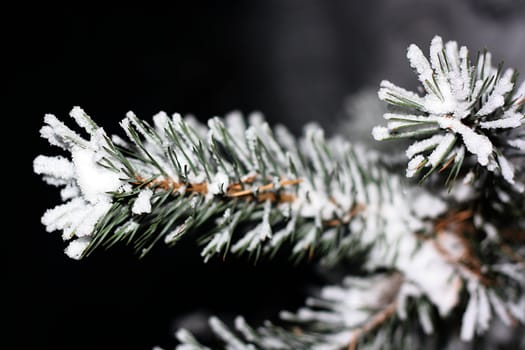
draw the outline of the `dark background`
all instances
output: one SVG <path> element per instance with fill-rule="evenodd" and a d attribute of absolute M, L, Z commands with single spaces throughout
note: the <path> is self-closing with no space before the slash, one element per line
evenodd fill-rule
<path fill-rule="evenodd" d="M 8 257 L 7 275 L 1 286 L 7 291 L 8 335 L 16 342 L 15 349 L 149 349 L 158 344 L 169 349 L 174 346 L 173 331 L 197 309 L 201 315 L 216 314 L 229 316 L 241 313 L 257 323 L 261 318 L 272 318 L 281 308 L 293 309 L 300 305 L 306 293 L 305 287 L 320 281 L 306 264 L 295 268 L 283 263 L 284 259 L 253 265 L 245 260 L 232 258 L 203 264 L 195 247 L 189 241 L 172 250 L 160 249 L 141 261 L 128 249 L 120 247 L 108 252 L 100 252 L 79 263 L 69 259 L 62 254 L 64 245 L 57 233 L 47 233 L 40 223 L 42 213 L 59 202 L 58 191 L 45 185 L 32 172 L 31 160 L 39 154 L 53 154 L 57 152 L 37 136 L 44 113 L 51 113 L 65 119 L 72 106 L 79 105 L 110 133 L 118 132 L 117 124 L 129 109 L 147 119 L 158 111 L 192 113 L 202 120 L 236 109 L 246 113 L 261 109 L 272 124 L 283 123 L 297 134 L 306 121 L 316 121 L 331 131 L 341 117 L 344 97 L 364 87 L 376 87 L 381 79 L 388 79 L 408 87 L 416 85 L 405 58 L 405 49 L 412 41 L 426 49 L 434 33 L 467 45 L 473 50 L 486 47 L 493 52 L 496 62 L 504 58 L 507 65 L 525 71 L 525 2 L 516 0 L 495 1 L 282 1 L 184 2 L 169 8 L 136 7 L 106 8 L 70 8 L 28 7 L 4 12 L 3 30 L 4 82 L 7 92 L 4 96 L 4 141 L 14 136 L 3 148 L 8 159 L 4 165 L 4 184 L 9 208 L 5 217 L 3 249 Z M 191 324 L 198 328 L 200 316 Z"/>

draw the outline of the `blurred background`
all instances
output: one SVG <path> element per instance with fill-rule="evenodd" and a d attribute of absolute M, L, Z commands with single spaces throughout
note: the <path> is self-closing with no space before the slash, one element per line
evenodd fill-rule
<path fill-rule="evenodd" d="M 4 245 L 8 258 L 6 288 L 8 309 L 13 312 L 10 324 L 17 349 L 150 349 L 156 344 L 170 350 L 174 345 L 173 332 L 185 319 L 196 328 L 201 327 L 203 315 L 213 313 L 230 316 L 241 312 L 256 323 L 263 318 L 272 318 L 280 309 L 293 309 L 301 304 L 310 287 L 322 280 L 305 264 L 295 267 L 283 264 L 287 259 L 255 264 L 235 258 L 203 264 L 194 245 L 188 242 L 175 249 L 160 249 L 141 261 L 126 247 L 99 253 L 81 262 L 72 261 L 62 254 L 64 245 L 57 233 L 46 233 L 39 217 L 59 201 L 58 191 L 45 185 L 32 171 L 32 159 L 39 154 L 53 154 L 57 152 L 40 139 L 38 132 L 45 112 L 65 119 L 72 106 L 79 105 L 110 133 L 118 132 L 117 124 L 130 109 L 140 117 L 149 118 L 158 111 L 190 113 L 202 120 L 234 110 L 263 112 L 271 124 L 282 123 L 298 135 L 305 122 L 317 121 L 331 133 L 347 118 L 357 131 L 371 117 L 352 104 L 360 90 L 373 91 L 383 78 L 409 88 L 416 87 L 416 80 L 405 59 L 406 46 L 414 42 L 426 50 L 433 36 L 438 33 L 446 40 L 456 40 L 473 50 L 489 48 L 496 63 L 505 59 L 505 65 L 525 72 L 525 2 L 518 0 L 383 0 L 351 1 L 269 0 L 265 1 L 184 2 L 169 7 L 72 8 L 26 7 L 5 15 L 3 35 L 4 56 L 10 60 L 5 69 L 7 92 L 4 96 L 9 111 L 3 120 L 15 124 L 14 135 L 23 146 L 10 142 L 6 152 L 17 161 L 23 187 L 6 182 L 16 201 L 8 220 L 15 226 L 4 229 L 4 235 L 15 243 Z M 367 138 L 365 130 L 358 133 Z"/>

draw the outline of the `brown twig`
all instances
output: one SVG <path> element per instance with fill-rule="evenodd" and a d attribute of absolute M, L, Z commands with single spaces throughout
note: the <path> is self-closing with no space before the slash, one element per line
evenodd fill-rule
<path fill-rule="evenodd" d="M 290 193 L 282 192 L 272 191 L 275 187 L 275 183 L 268 183 L 260 186 L 255 189 L 244 189 L 243 185 L 255 183 L 257 175 L 251 175 L 245 178 L 241 182 L 230 184 L 227 189 L 225 195 L 230 198 L 239 198 L 244 197 L 248 199 L 255 199 L 259 201 L 263 201 L 268 200 L 281 203 L 286 202 L 293 202 L 296 196 Z M 197 193 L 204 195 L 208 193 L 208 186 L 206 182 L 198 183 L 189 183 L 177 182 L 170 178 L 166 178 L 149 180 L 139 175 L 135 175 L 136 181 L 132 183 L 137 186 L 144 185 L 151 187 L 157 187 L 167 191 L 172 191 L 174 192 L 184 187 L 186 192 Z M 289 186 L 301 183 L 303 179 L 284 179 L 279 182 L 279 186 Z"/>
<path fill-rule="evenodd" d="M 227 196 L 235 198 L 236 197 L 253 196 L 254 192 L 258 192 L 259 193 L 267 191 L 274 189 L 275 185 L 274 183 L 270 183 L 257 187 L 254 191 L 253 189 L 237 190 L 239 188 L 239 184 L 233 184 L 228 187 Z M 284 186 L 295 185 L 301 183 L 303 179 L 298 179 L 286 180 L 284 179 L 279 182 L 280 186 Z"/>
<path fill-rule="evenodd" d="M 483 285 L 493 285 L 494 281 L 482 272 L 482 265 L 478 258 L 474 256 L 470 242 L 465 238 L 464 233 L 474 233 L 475 229 L 471 221 L 473 213 L 470 209 L 457 212 L 453 212 L 436 221 L 434 228 L 437 235 L 433 242 L 438 252 L 450 263 L 465 269 L 476 277 Z M 442 235 L 447 233 L 452 234 L 458 239 L 462 246 L 463 250 L 462 254 L 458 257 L 453 257 L 442 245 L 439 240 Z"/>
<path fill-rule="evenodd" d="M 366 209 L 366 206 L 362 204 L 358 203 L 356 203 L 348 213 L 343 217 L 339 219 L 334 219 L 325 221 L 322 223 L 326 226 L 333 227 L 338 226 L 344 224 L 348 224 L 353 217 Z"/>
<path fill-rule="evenodd" d="M 397 306 L 397 301 L 395 300 L 390 303 L 384 308 L 377 313 L 372 316 L 363 326 L 355 330 L 353 334 L 352 333 L 352 338 L 348 346 L 348 350 L 355 350 L 360 339 L 364 335 L 376 329 L 385 322 L 395 313 Z"/>

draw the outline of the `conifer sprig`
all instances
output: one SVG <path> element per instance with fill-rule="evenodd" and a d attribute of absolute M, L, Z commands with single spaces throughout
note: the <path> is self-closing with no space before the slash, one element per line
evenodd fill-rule
<path fill-rule="evenodd" d="M 491 52 L 484 51 L 478 55 L 473 65 L 468 49 L 463 45 L 460 49 L 454 40 L 443 44 L 441 37 L 435 36 L 430 45 L 430 62 L 414 43 L 408 48 L 407 57 L 422 86 L 422 95 L 410 92 L 387 81 L 382 81 L 378 95 L 380 99 L 395 107 L 392 112 L 383 115 L 388 122 L 387 127 L 379 126 L 374 128 L 373 135 L 376 140 L 385 140 L 405 138 L 416 139 L 414 143 L 407 148 L 406 154 L 409 159 L 406 175 L 410 177 L 421 174 L 422 181 L 436 171 L 449 170 L 447 182 L 456 179 L 462 169 L 466 169 L 463 173 L 480 168 L 493 172 L 502 178 L 519 192 L 523 192 L 523 165 L 514 161 L 516 151 L 525 149 L 524 129 L 525 119 L 523 112 L 525 97 L 525 81 L 518 88 L 517 81 L 517 73 L 512 69 L 503 70 L 501 64 L 497 67 L 493 67 Z"/>
<path fill-rule="evenodd" d="M 42 219 L 48 230 L 63 230 L 63 239 L 72 241 L 66 251 L 72 257 L 79 258 L 100 247 L 109 247 L 120 242 L 132 245 L 139 254 L 145 255 L 158 241 L 173 245 L 182 237 L 200 232 L 194 239 L 203 245 L 202 254 L 206 261 L 213 256 L 231 253 L 252 255 L 256 258 L 262 254 L 275 254 L 283 244 L 290 247 L 293 260 L 306 256 L 320 256 L 331 262 L 365 249 L 372 241 L 364 243 L 357 237 L 375 229 L 380 235 L 389 221 L 381 217 L 381 210 L 392 205 L 393 192 L 400 186 L 399 180 L 370 161 L 363 150 L 357 150 L 339 138 L 325 140 L 323 133 L 316 125 L 306 126 L 304 138 L 296 139 L 282 127 L 277 127 L 275 135 L 260 115 L 252 115 L 248 126 L 238 114 L 231 114 L 224 119 L 212 118 L 207 127 L 190 118 L 185 119 L 176 114 L 171 118 L 163 113 L 156 114 L 153 126 L 130 113 L 121 123 L 129 141 L 114 136 L 111 140 L 78 106 L 70 114 L 87 132 L 90 138 L 85 140 L 53 116 L 48 116 L 41 132 L 45 138 L 71 152 L 72 158 L 38 156 L 33 167 L 49 183 L 63 187 L 62 196 L 65 203 L 47 211 Z"/>
<path fill-rule="evenodd" d="M 87 135 L 86 139 L 52 115 L 47 115 L 40 134 L 52 144 L 70 153 L 71 158 L 39 156 L 34 160 L 34 169 L 49 184 L 60 187 L 63 204 L 47 211 L 41 219 L 48 231 L 61 230 L 68 256 L 79 259 L 100 248 L 108 248 L 116 244 L 130 244 L 142 257 L 161 241 L 170 246 L 185 238 L 200 243 L 204 260 L 233 253 L 270 258 L 280 250 L 295 260 L 309 257 L 331 265 L 351 257 L 360 277 L 350 276 L 339 286 L 327 286 L 296 313 L 281 312 L 281 322 L 252 329 L 241 317 L 236 320 L 233 331 L 216 317 L 210 319 L 210 327 L 227 349 L 312 349 L 399 348 L 420 347 L 421 333 L 433 334 L 435 319 L 455 316 L 461 319 L 460 339 L 468 341 L 490 329 L 491 321 L 497 317 L 508 325 L 525 322 L 525 252 L 521 233 L 525 226 L 521 213 L 525 212 L 522 190 L 524 140 L 523 136 L 525 83 L 516 90 L 513 70 L 504 72 L 491 66 L 489 53 L 480 54 L 476 66 L 471 65 L 467 49 L 434 37 L 431 46 L 430 63 L 416 46 L 409 46 L 408 57 L 424 88 L 424 97 L 383 81 L 378 96 L 396 108 L 385 115 L 389 128 L 377 127 L 373 133 L 379 139 L 414 137 L 418 140 L 407 149 L 409 178 L 425 169 L 423 180 L 435 172 L 450 169 L 449 180 L 465 174 L 466 193 L 434 194 L 408 184 L 379 165 L 378 156 L 336 137 L 326 139 L 318 125 L 306 125 L 304 135 L 297 139 L 282 127 L 270 128 L 259 113 L 251 116 L 247 122 L 237 113 L 209 120 L 206 126 L 192 118 L 158 113 L 151 124 L 129 112 L 121 123 L 127 138 L 107 135 L 83 110 L 75 106 L 70 115 Z M 187 331 L 179 331 L 180 350 L 208 349 Z"/>

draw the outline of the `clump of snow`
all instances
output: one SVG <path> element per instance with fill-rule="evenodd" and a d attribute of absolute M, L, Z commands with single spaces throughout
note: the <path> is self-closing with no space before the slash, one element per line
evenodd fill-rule
<path fill-rule="evenodd" d="M 72 162 L 65 158 L 60 156 L 51 157 L 40 155 L 35 158 L 33 165 L 33 169 L 36 174 L 45 175 L 66 180 L 73 179 L 75 171 Z"/>
<path fill-rule="evenodd" d="M 93 134 L 97 129 L 96 125 L 93 122 L 89 116 L 85 113 L 83 109 L 77 106 L 76 106 L 70 111 L 70 115 L 80 127 L 84 128 L 89 134 Z"/>
<path fill-rule="evenodd" d="M 426 150 L 432 148 L 440 143 L 444 137 L 444 136 L 440 134 L 436 134 L 429 138 L 422 140 L 417 141 L 412 144 L 408 147 L 406 151 L 406 155 L 409 159 L 413 157 L 413 156 Z"/>
<path fill-rule="evenodd" d="M 433 71 L 427 59 L 419 47 L 411 43 L 407 51 L 407 57 L 410 63 L 411 67 L 417 71 L 419 78 L 420 82 L 424 84 L 433 80 Z"/>
<path fill-rule="evenodd" d="M 140 191 L 132 207 L 132 213 L 139 215 L 141 214 L 150 213 L 152 209 L 151 202 L 151 198 L 153 194 L 152 190 L 148 188 L 145 188 Z"/>
<path fill-rule="evenodd" d="M 406 171 L 406 177 L 410 178 L 414 176 L 416 172 L 420 169 L 422 162 L 424 162 L 425 158 L 425 157 L 421 155 L 417 155 L 409 161 Z"/>
<path fill-rule="evenodd" d="M 418 249 L 415 248 L 416 244 L 415 237 L 409 235 L 403 242 L 406 246 L 406 248 L 399 248 L 408 256 L 399 259 L 397 265 L 404 274 L 407 279 L 418 285 L 421 289 L 437 308 L 441 316 L 446 316 L 459 303 L 459 296 L 462 285 L 462 281 L 459 275 L 455 270 L 454 266 L 448 262 L 438 251 L 432 242 L 428 241 L 424 242 Z M 415 253 L 410 255 L 411 249 L 415 249 Z M 410 250 L 404 252 L 407 247 Z"/>
<path fill-rule="evenodd" d="M 512 77 L 514 73 L 513 69 L 508 69 L 503 75 L 497 82 L 491 94 L 488 99 L 477 113 L 478 116 L 483 116 L 489 114 L 493 112 L 504 105 L 506 95 L 513 89 L 514 85 L 512 81 Z"/>
<path fill-rule="evenodd" d="M 453 134 L 447 133 L 443 138 L 438 145 L 430 155 L 428 159 L 432 167 L 436 167 L 444 159 L 456 140 L 456 138 Z"/>
<path fill-rule="evenodd" d="M 68 246 L 65 249 L 65 254 L 69 257 L 73 259 L 77 260 L 81 259 L 90 242 L 90 238 L 86 237 L 82 237 L 74 240 L 70 242 Z"/>
<path fill-rule="evenodd" d="M 427 191 L 421 191 L 414 195 L 414 199 L 412 205 L 412 209 L 417 217 L 422 218 L 435 218 L 440 215 L 444 213 L 448 208 L 446 203 L 438 197 L 434 195 L 430 195 Z"/>
<path fill-rule="evenodd" d="M 82 192 L 83 197 L 88 201 L 92 203 L 102 200 L 109 200 L 108 192 L 115 192 L 121 186 L 122 182 L 119 177 L 119 174 L 112 171 L 101 166 L 96 163 L 94 151 L 76 146 L 72 151 L 72 155 L 73 163 L 75 167 L 76 181 Z"/>
<path fill-rule="evenodd" d="M 449 129 L 456 133 L 460 134 L 468 151 L 477 156 L 478 163 L 484 166 L 487 166 L 489 162 L 489 158 L 493 151 L 493 145 L 487 136 L 477 133 L 459 120 L 454 118 L 443 117 L 438 119 L 440 127 L 445 129 Z"/>
<path fill-rule="evenodd" d="M 485 129 L 506 128 L 516 128 L 521 126 L 525 121 L 525 116 L 519 113 L 514 113 L 508 112 L 503 115 L 502 118 L 494 120 L 488 121 L 484 121 L 480 123 L 480 127 Z"/>
<path fill-rule="evenodd" d="M 226 192 L 228 188 L 229 184 L 229 178 L 227 174 L 221 171 L 220 171 L 215 174 L 215 175 L 212 182 L 208 184 L 208 190 L 210 194 L 217 195 L 222 194 Z"/>
<path fill-rule="evenodd" d="M 375 140 L 379 141 L 387 139 L 390 135 L 389 129 L 385 127 L 381 126 L 375 126 L 372 130 L 372 135 Z"/>

